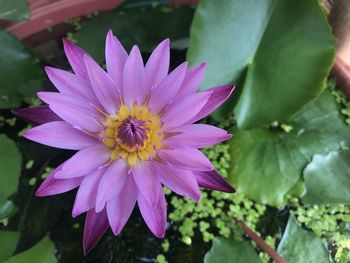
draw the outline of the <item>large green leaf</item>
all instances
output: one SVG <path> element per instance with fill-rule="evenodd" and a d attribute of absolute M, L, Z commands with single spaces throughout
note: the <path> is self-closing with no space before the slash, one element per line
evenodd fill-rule
<path fill-rule="evenodd" d="M 350 204 L 350 150 L 343 150 L 341 151 L 334 151 L 324 155 L 315 155 L 311 163 L 308 164 L 304 171 L 304 178 L 306 191 L 302 199 L 304 203 L 320 204 L 324 203 L 328 204 L 335 203 L 345 203 Z"/>
<path fill-rule="evenodd" d="M 240 76 L 247 70 L 242 93 L 235 112 L 239 126 L 243 128 L 251 128 L 277 120 L 286 120 L 302 106 L 322 90 L 326 78 L 332 63 L 334 52 L 334 41 L 325 18 L 316 1 L 270 0 L 263 1 L 249 0 L 225 0 L 217 1 L 203 0 L 198 7 L 192 24 L 188 58 L 191 64 L 197 64 L 204 61 L 209 62 L 205 80 L 202 87 L 203 89 L 213 86 L 237 81 Z"/>
<path fill-rule="evenodd" d="M 230 176 L 228 179 L 236 188 L 238 192 L 243 193 L 253 200 L 279 207 L 285 203 L 285 197 L 289 194 L 293 194 L 297 195 L 302 192 L 292 191 L 301 180 L 300 175 L 302 168 L 308 161 L 309 152 L 306 157 L 303 153 L 308 150 L 299 140 L 298 136 L 278 131 L 273 132 L 268 130 L 260 129 L 253 129 L 255 130 L 237 132 L 232 140 L 231 147 L 231 159 L 232 159 Z"/>
<path fill-rule="evenodd" d="M 288 194 L 295 195 L 300 195 L 302 192 L 301 186 L 302 182 L 302 171 L 311 160 L 314 154 L 320 153 L 324 154 L 350 143 L 350 129 L 344 122 L 337 105 L 331 93 L 327 91 L 311 102 L 295 115 L 293 119 L 289 124 L 293 125 L 293 130 L 289 133 L 279 130 L 258 128 L 248 131 L 239 131 L 235 133 L 230 145 L 231 149 L 231 170 L 228 180 L 236 186 L 238 192 L 242 192 L 247 196 L 257 201 L 279 207 L 285 203 Z"/>
<path fill-rule="evenodd" d="M 3 262 L 11 256 L 15 251 L 20 235 L 20 233 L 19 232 L 1 231 L 0 232 L 0 262 Z"/>
<path fill-rule="evenodd" d="M 0 134 L 0 176 L 1 180 L 0 189 L 0 203 L 1 203 L 17 190 L 18 179 L 20 174 L 21 168 L 21 155 L 13 141 L 12 141 L 5 136 Z"/>
<path fill-rule="evenodd" d="M 41 241 L 31 248 L 10 258 L 10 259 L 5 262 L 8 263 L 28 263 L 30 259 L 35 261 L 33 262 L 40 263 L 57 263 L 57 260 L 55 256 L 55 246 L 50 240 L 48 236 L 45 236 Z"/>
<path fill-rule="evenodd" d="M 178 46 L 185 42 L 189 35 L 189 30 L 193 15 L 193 8 L 185 7 L 174 8 L 162 6 L 155 8 L 151 7 L 145 8 L 134 8 L 119 10 L 98 15 L 82 23 L 82 29 L 76 33 L 75 37 L 81 47 L 83 48 L 99 61 L 103 61 L 104 57 L 104 49 L 106 33 L 110 28 L 123 44 L 128 51 L 134 45 L 138 45 L 142 51 L 150 52 L 161 41 L 169 37 L 172 42 L 172 46 L 177 44 Z"/>
<path fill-rule="evenodd" d="M 27 19 L 29 18 L 28 1 L 26 0 L 0 0 L 0 19 L 11 20 L 22 20 Z"/>
<path fill-rule="evenodd" d="M 40 88 L 40 81 L 43 75 L 42 69 L 36 60 L 22 43 L 13 36 L 0 28 L 0 59 L 1 63 L 0 72 L 0 108 L 11 108 L 20 106 L 22 99 L 33 97 Z"/>
<path fill-rule="evenodd" d="M 247 242 L 238 241 L 233 239 L 214 238 L 212 247 L 209 252 L 205 255 L 204 262 L 207 263 L 220 263 L 225 262 L 229 263 L 232 262 L 238 263 L 242 262 L 247 263 L 257 263 L 262 262 L 257 254 L 254 249 L 252 245 Z"/>
<path fill-rule="evenodd" d="M 289 263 L 301 263 L 310 262 L 325 263 L 330 262 L 328 254 L 325 247 L 322 243 L 322 240 L 313 233 L 313 232 L 305 230 L 298 225 L 294 217 L 290 217 L 284 234 L 278 248 L 277 252 L 281 254 Z"/>

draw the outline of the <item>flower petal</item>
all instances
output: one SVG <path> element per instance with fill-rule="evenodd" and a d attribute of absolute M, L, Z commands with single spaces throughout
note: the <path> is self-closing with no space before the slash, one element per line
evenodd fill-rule
<path fill-rule="evenodd" d="M 235 192 L 235 189 L 226 182 L 216 170 L 212 170 L 214 171 L 195 171 L 193 172 L 197 179 L 199 186 L 202 187 L 209 189 L 221 191 L 222 192 L 226 192 L 231 193 Z"/>
<path fill-rule="evenodd" d="M 64 50 L 67 58 L 72 68 L 75 73 L 76 74 L 86 79 L 88 78 L 88 76 L 86 68 L 84 61 L 84 56 L 91 56 L 82 49 L 71 42 L 65 39 L 63 40 Z"/>
<path fill-rule="evenodd" d="M 154 88 L 167 76 L 169 68 L 170 58 L 170 39 L 165 39 L 155 48 L 148 60 L 145 67 L 145 85 L 148 91 Z"/>
<path fill-rule="evenodd" d="M 49 122 L 63 120 L 58 116 L 50 109 L 48 105 L 44 105 L 42 106 L 38 106 L 26 108 L 23 108 L 12 110 L 12 113 L 17 117 L 32 124 L 37 125 L 43 124 Z"/>
<path fill-rule="evenodd" d="M 129 218 L 132 212 L 136 202 L 137 196 L 137 190 L 132 176 L 129 176 L 124 187 L 120 193 L 113 199 L 107 202 L 106 209 L 107 207 L 107 212 L 109 223 L 114 234 L 115 235 L 119 235 L 124 226 Z"/>
<path fill-rule="evenodd" d="M 207 102 L 204 106 L 199 112 L 191 121 L 191 123 L 195 122 L 203 118 L 211 113 L 215 110 L 227 100 L 233 91 L 235 87 L 236 86 L 230 85 L 223 85 L 225 86 L 220 86 L 208 89 L 205 91 L 210 91 L 213 93 L 212 94 Z"/>
<path fill-rule="evenodd" d="M 95 210 L 98 214 L 105 206 L 106 202 L 112 199 L 117 195 L 118 195 L 123 188 L 127 179 L 132 174 L 128 174 L 128 167 L 126 162 L 122 159 L 114 161 L 110 164 L 102 176 L 102 178 L 98 186 L 98 191 Z"/>
<path fill-rule="evenodd" d="M 148 227 L 154 235 L 158 237 L 159 238 L 163 238 L 165 234 L 167 216 L 165 196 L 162 190 L 161 192 L 158 199 L 157 206 L 155 207 L 150 206 L 149 203 L 141 193 L 139 192 L 137 201 L 142 216 Z"/>
<path fill-rule="evenodd" d="M 103 165 L 109 160 L 110 156 L 110 149 L 102 144 L 98 144 L 81 150 L 74 155 L 63 164 L 61 170 L 56 173 L 55 176 L 56 179 L 62 179 L 78 177 L 86 175 L 97 169 Z"/>
<path fill-rule="evenodd" d="M 196 91 L 199 87 L 203 80 L 204 76 L 204 72 L 206 67 L 206 63 L 203 63 L 198 66 L 190 68 L 186 73 L 184 80 L 175 98 L 176 99 L 180 98 L 187 95 L 195 93 Z"/>
<path fill-rule="evenodd" d="M 142 57 L 140 51 L 137 46 L 134 46 L 131 51 L 129 56 L 126 62 L 123 75 L 123 95 L 124 103 L 129 107 L 131 107 L 135 101 L 142 105 L 146 97 L 147 90 L 143 82 L 144 76 L 144 70 Z"/>
<path fill-rule="evenodd" d="M 95 138 L 90 136 L 77 129 L 75 129 L 70 125 L 63 121 L 54 121 L 36 127 L 31 129 L 24 132 L 23 136 L 26 138 L 39 143 L 53 147 L 64 149 L 79 150 L 97 143 L 99 142 Z"/>
<path fill-rule="evenodd" d="M 61 169 L 62 165 L 62 164 L 56 168 L 53 172 L 52 171 L 40 186 L 36 192 L 35 195 L 39 197 L 54 195 L 62 193 L 67 192 L 77 187 L 81 184 L 82 180 L 82 178 L 76 178 L 60 180 L 59 179 L 55 179 L 55 174 Z"/>
<path fill-rule="evenodd" d="M 209 171 L 214 169 L 212 164 L 208 159 L 202 152 L 195 148 L 191 148 L 182 148 L 166 149 L 158 150 L 158 153 L 161 158 L 170 164 L 178 168 L 187 169 L 203 171 Z"/>
<path fill-rule="evenodd" d="M 187 67 L 187 62 L 183 63 L 174 70 L 166 77 L 162 80 L 158 86 L 152 91 L 149 102 L 148 104 L 154 114 L 158 114 L 163 108 L 171 102 L 175 95 L 178 91 L 183 81 Z"/>
<path fill-rule="evenodd" d="M 119 41 L 113 34 L 112 30 L 109 30 L 107 35 L 106 42 L 105 53 L 107 70 L 108 74 L 112 79 L 118 88 L 121 90 L 123 83 L 123 72 L 125 63 L 128 56 L 127 53 Z"/>
<path fill-rule="evenodd" d="M 180 195 L 185 195 L 194 200 L 198 201 L 200 198 L 200 192 L 198 184 L 196 178 L 192 172 L 188 170 L 174 168 L 167 165 L 161 164 L 160 163 L 155 165 L 158 174 L 162 183 L 166 186 L 171 190 Z"/>
<path fill-rule="evenodd" d="M 97 192 L 97 187 L 96 187 L 99 183 L 101 179 L 103 171 L 105 171 L 103 169 L 99 169 L 88 175 L 83 177 L 77 177 L 79 178 L 83 178 L 76 196 L 72 212 L 72 217 L 75 217 L 85 212 L 94 208 L 95 207 Z"/>
<path fill-rule="evenodd" d="M 160 193 L 162 190 L 161 184 L 158 176 L 155 172 L 150 161 L 140 161 L 133 167 L 132 172 L 134 181 L 138 189 L 140 194 L 144 196 L 144 199 L 148 202 L 151 207 L 156 208 Z"/>
<path fill-rule="evenodd" d="M 163 142 L 165 145 L 174 146 L 180 146 L 185 145 L 189 147 L 200 148 L 207 147 L 227 140 L 233 136 L 225 131 L 225 130 L 218 128 L 214 126 L 202 124 L 191 124 L 193 125 L 188 125 L 177 128 L 172 131 L 179 134 L 165 139 Z"/>
<path fill-rule="evenodd" d="M 72 73 L 59 69 L 47 66 L 46 68 L 45 66 L 45 71 L 47 75 L 50 80 L 60 93 L 69 95 L 74 96 L 80 96 L 81 94 L 76 90 L 75 79 L 76 75 Z"/>
<path fill-rule="evenodd" d="M 95 247 L 99 240 L 100 240 L 107 230 L 109 226 L 108 221 L 107 214 L 105 210 L 99 213 L 96 213 L 93 208 L 87 212 L 84 230 L 83 245 L 84 255 L 86 255 Z"/>
<path fill-rule="evenodd" d="M 61 118 L 75 127 L 82 129 L 85 129 L 91 132 L 97 132 L 101 130 L 102 126 L 98 122 L 95 115 L 97 114 L 89 105 L 71 96 L 66 95 L 58 93 L 50 92 L 40 92 L 37 94 L 40 99 L 49 104 L 50 109 L 56 113 Z"/>
<path fill-rule="evenodd" d="M 84 59 L 87 69 L 88 74 L 90 81 L 92 87 L 94 92 L 100 103 L 109 114 L 115 114 L 116 112 L 117 105 L 119 101 L 119 93 L 118 89 L 108 74 L 89 56 L 85 56 Z"/>
<path fill-rule="evenodd" d="M 202 93 L 197 93 L 189 95 L 169 105 L 169 107 L 161 117 L 164 124 L 164 130 L 169 130 L 187 123 L 197 115 L 198 113 L 207 102 L 211 95 L 211 92 L 200 92 Z"/>
<path fill-rule="evenodd" d="M 54 85 L 60 92 L 60 93 L 72 96 L 77 96 L 81 99 L 86 99 L 91 103 L 99 105 L 97 100 L 93 93 L 91 86 L 87 80 L 83 78 L 69 72 L 59 69 L 51 67 L 45 67 L 45 70 L 50 80 Z"/>

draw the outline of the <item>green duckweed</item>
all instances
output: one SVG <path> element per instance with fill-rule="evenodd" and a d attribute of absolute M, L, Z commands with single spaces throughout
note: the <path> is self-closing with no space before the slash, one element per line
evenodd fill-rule
<path fill-rule="evenodd" d="M 307 228 L 311 229 L 314 233 L 323 239 L 328 245 L 329 250 L 335 262 L 342 263 L 350 262 L 350 206 L 342 204 L 328 205 L 303 205 L 294 201 L 295 207 L 290 211 L 297 219 L 301 223 Z"/>
<path fill-rule="evenodd" d="M 252 201 L 246 198 L 241 194 L 237 193 L 233 194 L 214 191 L 201 190 L 201 201 L 197 202 L 193 201 L 186 197 L 172 196 L 170 202 L 174 209 L 169 215 L 169 219 L 178 225 L 177 229 L 181 235 L 181 239 L 185 244 L 190 245 L 196 229 L 200 232 L 204 241 L 209 242 L 217 235 L 228 237 L 233 236 L 237 238 L 241 238 L 243 232 L 236 222 L 236 220 L 242 220 L 251 228 L 255 230 L 261 216 L 265 213 L 266 207 L 263 205 Z M 227 177 L 230 160 L 229 144 L 220 144 L 204 150 L 204 152 L 212 162 L 216 169 L 220 172 L 223 177 Z M 225 128 L 232 127 L 232 118 L 222 122 L 219 126 Z"/>

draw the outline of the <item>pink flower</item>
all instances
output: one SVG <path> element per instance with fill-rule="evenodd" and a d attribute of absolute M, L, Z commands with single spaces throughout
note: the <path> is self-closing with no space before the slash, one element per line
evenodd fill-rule
<path fill-rule="evenodd" d="M 200 200 L 199 186 L 226 192 L 234 192 L 233 188 L 224 181 L 207 158 L 198 148 L 206 147 L 229 139 L 231 135 L 221 129 L 208 125 L 194 123 L 212 112 L 229 97 L 233 89 L 233 85 L 228 85 L 212 88 L 202 92 L 195 92 L 203 79 L 205 64 L 188 69 L 186 61 L 168 74 L 170 52 L 168 38 L 160 43 L 152 53 L 145 66 L 138 47 L 134 45 L 129 56 L 116 37 L 109 30 L 106 42 L 106 57 L 107 73 L 84 51 L 68 41 L 64 41 L 65 52 L 75 74 L 47 66 L 46 73 L 59 92 L 39 92 L 38 97 L 48 105 L 27 109 L 20 109 L 15 112 L 18 116 L 40 125 L 25 132 L 24 137 L 37 142 L 57 148 L 79 150 L 76 154 L 56 168 L 41 185 L 36 194 L 38 196 L 55 195 L 79 187 L 72 212 L 73 218 L 87 211 L 84 233 L 84 248 L 85 254 L 92 249 L 110 226 L 115 236 L 120 233 L 132 212 L 136 202 L 147 225 L 154 235 L 161 238 L 165 234 L 167 210 L 162 184 L 179 194 L 187 196 L 195 200 Z"/>

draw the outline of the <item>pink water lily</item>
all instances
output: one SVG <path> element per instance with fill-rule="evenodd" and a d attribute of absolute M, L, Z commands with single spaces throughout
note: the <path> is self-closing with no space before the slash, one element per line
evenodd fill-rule
<path fill-rule="evenodd" d="M 204 76 L 205 64 L 189 68 L 186 61 L 168 74 L 170 51 L 168 38 L 160 43 L 155 49 L 144 66 L 138 46 L 133 46 L 129 56 L 116 37 L 109 31 L 107 35 L 105 52 L 107 72 L 100 67 L 85 51 L 68 41 L 64 40 L 64 49 L 74 73 L 50 67 L 46 68 L 47 75 L 59 92 L 39 92 L 38 97 L 48 105 L 14 111 L 18 116 L 39 125 L 25 132 L 24 137 L 39 143 L 58 148 L 74 150 L 79 151 L 54 170 L 41 185 L 36 194 L 38 196 L 56 195 L 79 187 L 72 212 L 73 218 L 87 211 L 84 233 L 84 252 L 88 253 L 97 243 L 110 225 L 115 236 L 120 233 L 131 214 L 136 203 L 146 224 L 154 235 L 161 238 L 165 235 L 166 225 L 166 202 L 162 187 L 163 185 L 180 195 L 185 195 L 195 200 L 200 200 L 200 187 L 227 192 L 234 192 L 233 188 L 221 177 L 207 158 L 199 149 L 227 140 L 232 136 L 222 129 L 203 124 L 192 124 L 212 112 L 228 98 L 233 90 L 232 84 L 196 92 Z"/>

